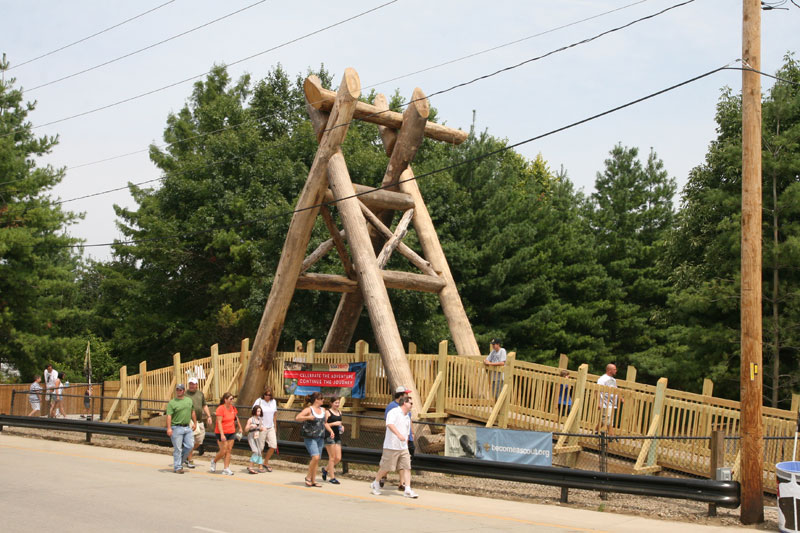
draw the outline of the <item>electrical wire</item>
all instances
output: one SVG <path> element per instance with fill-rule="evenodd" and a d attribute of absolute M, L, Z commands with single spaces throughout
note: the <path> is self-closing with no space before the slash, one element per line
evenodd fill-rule
<path fill-rule="evenodd" d="M 674 5 L 659 12 L 633 21 L 622 26 L 617 27 L 589 38 L 571 44 L 527 60 L 520 63 L 480 77 L 449 88 L 432 93 L 428 98 L 451 91 L 455 89 L 478 81 L 519 67 L 523 65 L 569 49 L 573 47 L 593 41 L 604 35 L 615 32 L 639 22 L 653 18 L 670 10 L 695 1 L 689 0 L 680 4 Z M 68 169 L 74 169 L 80 167 L 87 166 L 120 158 L 148 151 L 150 148 L 147 148 L 120 155 L 71 167 Z M 583 21 L 588 20 L 616 11 L 639 4 L 646 0 L 641 1 L 610 11 L 558 27 L 552 30 L 548 30 L 537 35 L 546 34 L 561 28 L 571 26 Z M 162 147 L 167 147 L 178 142 L 183 142 L 198 137 L 204 136 L 223 131 L 240 127 L 243 123 L 227 126 L 214 131 L 205 133 L 179 141 L 162 145 Z M 523 41 L 534 36 L 531 36 L 485 50 L 490 51 L 515 43 Z M 16 181 L 20 181 L 27 178 L 20 178 L 22 179 L 0 182 L 0 186 Z M 61 203 L 85 198 L 84 197 L 62 201 Z M 406 107 L 417 100 L 412 100 L 403 105 Z M 339 127 L 351 124 L 353 121 L 343 124 L 334 127 Z M 112 189 L 107 192 L 114 192 L 120 189 Z M 149 180 L 141 183 L 149 183 L 154 180 Z M 482 51 L 472 55 L 474 56 L 482 53 Z M 406 76 L 402 76 L 394 79 L 402 78 Z M 354 120 L 365 120 L 363 118 Z M 377 113 L 371 116 L 377 115 L 381 113 Z M 457 59 L 453 61 L 458 61 L 461 59 Z M 449 64 L 449 62 L 441 64 Z M 428 69 L 437 67 L 431 67 Z M 374 87 L 375 85 L 369 86 Z"/>
<path fill-rule="evenodd" d="M 6 70 L 11 70 L 44 58 L 78 44 L 86 41 L 139 18 L 153 12 L 174 2 L 176 0 L 170 0 L 164 3 L 144 12 L 122 21 L 116 24 L 73 42 L 55 49 L 43 54 L 10 67 Z"/>
<path fill-rule="evenodd" d="M 620 105 L 549 131 L 480 155 L 405 179 L 393 184 L 354 194 L 339 199 L 317 204 L 303 208 L 273 214 L 255 219 L 245 220 L 231 225 L 163 236 L 102 243 L 61 245 L 56 248 L 89 248 L 132 244 L 168 240 L 184 240 L 188 237 L 219 231 L 291 216 L 295 214 L 325 206 L 330 206 L 345 200 L 356 198 L 407 182 L 418 180 L 462 166 L 480 161 L 518 147 L 567 130 L 608 115 L 672 91 L 710 76 L 724 70 L 741 70 L 746 67 L 732 67 L 728 64 L 706 72 L 652 93 Z"/>
<path fill-rule="evenodd" d="M 86 73 L 138 54 L 184 36 L 250 9 L 264 3 L 269 0 L 258 0 L 258 1 L 234 11 L 195 27 L 162 40 L 144 47 L 90 67 L 56 79 L 49 81 L 26 90 L 28 93 Z"/>
<path fill-rule="evenodd" d="M 200 74 L 192 76 L 146 92 L 142 93 L 108 104 L 82 112 L 41 124 L 29 127 L 33 130 L 85 116 L 154 94 L 210 74 L 214 70 L 210 70 Z M 395 3 L 400 0 L 391 0 L 385 3 L 341 20 L 280 44 L 227 64 L 228 67 L 233 66 L 305 39 L 364 16 Z M 0 135 L 0 138 L 26 131 L 26 129 L 19 129 Z"/>

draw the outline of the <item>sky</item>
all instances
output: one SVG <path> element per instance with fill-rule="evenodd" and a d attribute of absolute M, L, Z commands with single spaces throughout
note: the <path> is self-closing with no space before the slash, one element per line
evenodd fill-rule
<path fill-rule="evenodd" d="M 583 40 L 673 6 L 686 0 L 576 0 L 538 1 L 372 0 L 287 2 L 247 0 L 142 0 L 135 2 L 88 0 L 19 2 L 0 0 L 4 21 L 0 47 L 13 67 L 5 73 L 37 108 L 28 116 L 37 134 L 59 135 L 59 144 L 37 163 L 67 168 L 64 180 L 49 193 L 55 199 L 65 200 L 159 177 L 161 172 L 148 160 L 147 146 L 161 142 L 168 114 L 182 109 L 196 81 L 215 64 L 230 64 L 257 54 L 228 68 L 234 80 L 248 72 L 257 81 L 279 63 L 292 77 L 323 64 L 339 81 L 345 68 L 352 67 L 359 73 L 364 94 L 373 89 L 390 95 L 397 89 L 408 98 L 416 86 L 430 94 Z M 742 4 L 732 0 L 695 0 L 653 18 L 511 70 L 431 98 L 440 120 L 465 131 L 474 126 L 511 143 L 537 136 L 734 62 L 741 57 Z M 644 160 L 652 147 L 682 188 L 692 168 L 702 163 L 710 141 L 715 138 L 714 109 L 724 86 L 740 92 L 742 72 L 729 69 L 605 117 L 518 147 L 518 152 L 531 159 L 541 154 L 553 171 L 563 167 L 577 187 L 590 195 L 597 174 L 615 143 L 638 147 Z M 119 237 L 113 206 L 137 207 L 126 189 L 121 191 L 61 204 L 66 209 L 84 213 L 84 219 L 67 230 L 88 244 L 107 243 Z M 787 2 L 784 10 L 762 11 L 762 72 L 775 73 L 787 52 L 800 50 L 800 9 Z M 35 61 L 23 63 L 152 9 L 150 13 Z M 43 125 L 170 85 L 174 86 L 109 108 L 49 125 Z M 103 246 L 86 248 L 85 256 L 108 260 L 112 249 Z M 61 81 L 57 80 L 147 47 L 144 51 Z M 373 8 L 379 8 L 358 18 L 323 29 Z M 767 91 L 773 80 L 762 76 L 762 90 Z M 199 30 L 170 38 L 204 24 Z"/>

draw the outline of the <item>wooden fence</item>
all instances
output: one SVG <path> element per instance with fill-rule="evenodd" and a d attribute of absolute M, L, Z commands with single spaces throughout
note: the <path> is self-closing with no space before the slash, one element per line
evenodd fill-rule
<path fill-rule="evenodd" d="M 669 389 L 665 377 L 656 386 L 636 383 L 636 368 L 629 367 L 626 378 L 617 380 L 618 389 L 597 385 L 598 375 L 590 374 L 585 364 L 561 378 L 560 372 L 568 367 L 568 357 L 562 356 L 559 368 L 517 360 L 511 352 L 504 367 L 488 367 L 483 364 L 483 356 L 449 356 L 447 341 L 442 341 L 437 354 L 418 354 L 413 343 L 409 345 L 408 357 L 422 405 L 419 418 L 425 420 L 444 420 L 449 416 L 464 417 L 487 426 L 568 433 L 559 437 L 554 447 L 554 455 L 561 455 L 564 463 L 574 465 L 579 451 L 599 448 L 597 432 L 604 403 L 612 416 L 611 430 L 618 438 L 608 444 L 609 453 L 630 458 L 637 473 L 654 473 L 665 468 L 706 478 L 710 464 L 710 436 L 713 429 L 720 429 L 728 436 L 739 436 L 740 402 L 713 397 L 713 383 L 706 379 L 702 395 Z M 116 402 L 106 401 L 105 420 L 128 422 L 132 419 L 143 420 L 165 407 L 165 403 L 173 396 L 176 383 L 186 383 L 189 377 L 196 377 L 209 402 L 217 402 L 224 392 L 238 393 L 250 355 L 249 340 L 244 339 L 238 352 L 219 354 L 217 345 L 212 346 L 208 357 L 183 362 L 180 354 L 173 355 L 173 366 L 151 370 L 142 361 L 137 375 L 129 375 L 122 367 Z M 286 408 L 294 405 L 295 397 L 284 394 L 283 373 L 286 362 L 333 363 L 366 362 L 366 389 L 364 399 L 349 401 L 344 411 L 357 412 L 372 408 L 381 409 L 393 399 L 379 353 L 370 353 L 366 343 L 358 341 L 355 353 L 315 353 L 315 342 L 311 339 L 305 348 L 297 341 L 293 352 L 278 352 L 268 373 L 267 384 Z M 799 397 L 794 397 L 791 410 L 763 408 L 764 436 L 786 437 L 794 435 Z M 767 490 L 775 490 L 774 463 L 791 459 L 791 442 L 779 440 L 766 440 L 764 463 L 764 483 Z M 734 466 L 734 476 L 738 476 L 739 440 L 727 440 L 724 464 Z M 687 439 L 655 438 L 675 436 L 691 437 Z M 357 436 L 358 426 L 354 422 L 353 433 Z"/>

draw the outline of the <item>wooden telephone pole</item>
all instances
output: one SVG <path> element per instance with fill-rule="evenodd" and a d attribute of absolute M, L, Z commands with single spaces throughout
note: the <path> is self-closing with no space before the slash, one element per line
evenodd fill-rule
<path fill-rule="evenodd" d="M 761 115 L 761 99 L 760 74 L 749 70 L 742 70 L 742 144 L 743 152 L 742 187 L 741 291 L 741 476 L 741 500 L 740 519 L 743 524 L 763 523 L 763 460 L 762 387 L 762 253 L 761 249 L 762 231 Z M 744 68 L 760 70 L 760 0 L 743 0 L 743 28 L 742 59 Z"/>

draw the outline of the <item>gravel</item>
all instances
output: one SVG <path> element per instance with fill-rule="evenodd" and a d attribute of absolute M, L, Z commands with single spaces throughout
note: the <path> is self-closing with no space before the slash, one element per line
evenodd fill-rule
<path fill-rule="evenodd" d="M 756 526 L 742 526 L 739 522 L 739 510 L 718 508 L 716 517 L 707 517 L 708 505 L 697 502 L 609 493 L 604 501 L 597 491 L 569 489 L 569 504 L 560 503 L 560 488 L 490 479 L 482 479 L 429 472 L 414 472 L 413 477 L 414 486 L 431 490 L 518 501 L 640 516 L 651 518 L 700 524 L 731 527 L 754 527 L 759 530 L 777 530 L 777 511 L 774 498 L 765 498 L 765 522 Z M 5 427 L 3 434 L 60 441 L 128 450 L 170 454 L 167 447 L 130 440 L 126 438 L 94 434 L 91 443 L 86 443 L 83 433 L 49 431 L 46 436 L 38 429 Z M 368 482 L 374 475 L 374 469 L 360 465 L 351 465 L 346 478 Z M 306 467 L 292 460 L 280 460 L 273 457 L 272 466 L 281 469 L 302 472 Z M 233 457 L 233 463 L 247 465 L 246 456 Z M 394 482 L 396 478 L 390 477 L 387 487 Z"/>

